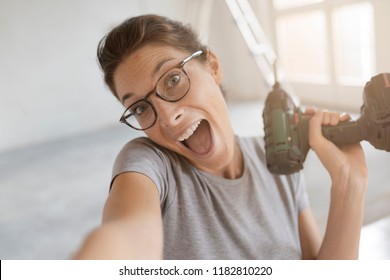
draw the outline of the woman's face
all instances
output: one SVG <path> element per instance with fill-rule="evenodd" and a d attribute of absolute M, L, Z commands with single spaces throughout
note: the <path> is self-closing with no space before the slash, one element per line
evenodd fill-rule
<path fill-rule="evenodd" d="M 153 104 L 157 112 L 157 121 L 153 126 L 145 131 L 146 135 L 154 142 L 183 156 L 200 169 L 210 173 L 226 177 L 227 169 L 231 169 L 236 148 L 234 136 L 228 115 L 227 107 L 220 88 L 220 84 L 222 80 L 222 74 L 219 62 L 214 53 L 210 52 L 207 63 L 202 63 L 198 58 L 194 58 L 184 65 L 184 69 L 188 75 L 191 85 L 186 97 L 176 102 L 168 102 L 161 99 L 154 94 L 149 97 L 149 101 Z M 191 54 L 179 50 L 172 47 L 155 45 L 146 45 L 129 56 L 119 65 L 114 74 L 114 83 L 119 98 L 126 107 L 142 98 L 154 88 L 159 78 L 166 72 Z"/>

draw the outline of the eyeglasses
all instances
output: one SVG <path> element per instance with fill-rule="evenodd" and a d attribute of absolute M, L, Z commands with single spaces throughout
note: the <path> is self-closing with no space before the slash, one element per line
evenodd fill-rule
<path fill-rule="evenodd" d="M 145 130 L 151 127 L 156 123 L 157 117 L 157 112 L 151 101 L 148 100 L 150 96 L 154 94 L 161 99 L 168 102 L 177 102 L 186 96 L 190 88 L 190 80 L 186 72 L 183 67 L 189 61 L 200 56 L 204 51 L 197 51 L 185 59 L 163 74 L 158 80 L 154 89 L 143 98 L 133 103 L 125 110 L 120 119 L 120 122 L 124 123 L 130 127 L 137 130 Z"/>

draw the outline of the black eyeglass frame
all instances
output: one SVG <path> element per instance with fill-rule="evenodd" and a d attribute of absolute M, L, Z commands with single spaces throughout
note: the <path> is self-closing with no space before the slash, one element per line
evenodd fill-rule
<path fill-rule="evenodd" d="M 163 73 L 156 83 L 155 87 L 141 99 L 140 99 L 128 106 L 120 118 L 120 122 L 125 124 L 134 129 L 139 131 L 143 131 L 148 129 L 152 127 L 156 123 L 158 114 L 153 104 L 148 100 L 151 95 L 154 94 L 159 98 L 165 101 L 170 102 L 175 102 L 179 101 L 185 97 L 189 91 L 191 87 L 191 82 L 185 69 L 183 68 L 186 63 L 193 59 L 198 57 L 204 53 L 200 50 L 195 52 L 180 62 Z M 187 91 L 180 97 L 176 99 L 170 99 L 164 96 L 159 94 L 157 90 L 157 86 L 161 79 L 170 71 L 176 68 L 181 69 L 187 77 L 189 83 Z M 128 123 L 126 119 L 130 117 L 135 114 L 130 113 L 130 114 L 126 116 L 126 112 L 128 112 L 129 108 L 140 102 L 144 102 L 150 105 L 153 111 L 155 118 L 151 125 L 150 125 L 145 128 L 141 128 L 135 127 Z"/>

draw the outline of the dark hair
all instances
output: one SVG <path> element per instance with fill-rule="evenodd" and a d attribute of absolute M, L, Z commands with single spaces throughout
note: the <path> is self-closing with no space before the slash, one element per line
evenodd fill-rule
<path fill-rule="evenodd" d="M 101 40 L 98 45 L 97 54 L 99 64 L 104 74 L 104 80 L 114 95 L 118 98 L 113 79 L 114 72 L 122 61 L 132 53 L 147 44 L 156 43 L 174 47 L 189 53 L 202 50 L 204 55 L 199 59 L 205 62 L 208 48 L 200 42 L 196 33 L 189 25 L 184 25 L 180 22 L 156 15 L 143 15 L 128 19 L 114 28 L 105 36 Z"/>

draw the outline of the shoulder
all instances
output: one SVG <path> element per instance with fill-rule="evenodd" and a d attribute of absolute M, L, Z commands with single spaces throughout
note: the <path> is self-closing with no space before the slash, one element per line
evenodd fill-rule
<path fill-rule="evenodd" d="M 159 189 L 166 185 L 168 173 L 170 174 L 178 159 L 174 153 L 156 144 L 146 137 L 140 137 L 132 140 L 125 144 L 118 154 L 115 160 L 112 172 L 112 181 L 120 174 L 127 172 L 134 172 L 143 174 L 152 179 Z"/>
<path fill-rule="evenodd" d="M 159 194 L 161 207 L 164 209 L 171 203 L 175 196 L 177 182 L 176 181 L 177 167 L 180 162 L 180 157 L 175 153 L 156 144 L 148 138 L 144 137 L 140 137 L 132 140 L 125 144 L 118 154 L 114 163 L 110 187 L 112 187 L 119 175 L 133 175 L 143 175 L 151 180 L 157 189 Z M 126 176 L 122 178 L 131 178 Z"/>
<path fill-rule="evenodd" d="M 170 161 L 171 158 L 174 157 L 172 152 L 156 144 L 147 137 L 140 137 L 132 140 L 125 144 L 119 152 L 115 160 L 115 164 L 122 164 L 129 163 L 133 164 L 137 162 L 141 163 L 144 162 L 165 162 Z"/>
<path fill-rule="evenodd" d="M 273 174 L 269 171 L 267 167 L 265 147 L 265 143 L 263 137 L 254 136 L 252 137 L 237 137 L 237 140 L 244 154 L 249 160 L 248 162 L 252 163 L 256 168 L 258 172 L 262 172 L 264 176 L 268 176 L 281 183 L 285 185 L 293 186 L 293 190 L 300 186 L 304 185 L 304 180 L 302 172 L 298 172 L 287 175 L 279 175 Z"/>
<path fill-rule="evenodd" d="M 139 137 L 132 140 L 125 144 L 119 152 L 115 160 L 114 166 L 114 170 L 118 168 L 123 168 L 123 166 L 135 166 L 150 165 L 155 166 L 158 170 L 163 166 L 174 164 L 179 160 L 179 156 L 175 153 L 165 148 L 158 145 L 146 137 Z"/>
<path fill-rule="evenodd" d="M 264 152 L 264 139 L 260 136 L 255 136 L 243 137 L 237 136 L 236 138 L 240 145 L 244 147 L 245 148 L 254 148 L 260 150 L 262 151 L 260 152 Z"/>
<path fill-rule="evenodd" d="M 241 137 L 237 136 L 236 138 L 239 145 L 243 153 L 249 157 L 249 158 L 254 159 L 257 161 L 259 160 L 263 163 L 267 162 L 266 161 L 265 153 L 264 142 L 263 138 L 258 136 L 246 137 Z"/>
<path fill-rule="evenodd" d="M 162 152 L 160 151 L 164 149 L 163 148 L 159 146 L 149 139 L 150 138 L 144 137 L 139 137 L 131 140 L 125 144 L 122 148 L 119 153 L 119 155 L 128 153 L 129 152 L 135 153 L 139 151 L 142 152 Z"/>

